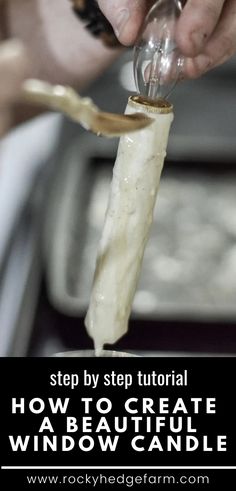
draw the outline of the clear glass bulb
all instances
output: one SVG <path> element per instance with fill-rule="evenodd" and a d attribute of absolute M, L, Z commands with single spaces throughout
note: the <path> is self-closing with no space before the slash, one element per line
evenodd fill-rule
<path fill-rule="evenodd" d="M 167 98 L 173 89 L 179 77 L 180 71 L 183 64 L 183 58 L 179 51 L 175 41 L 176 24 L 182 10 L 182 4 L 180 0 L 158 0 L 153 6 L 146 17 L 142 31 L 135 46 L 134 57 L 134 72 L 136 87 L 139 94 L 155 100 L 159 98 Z"/>

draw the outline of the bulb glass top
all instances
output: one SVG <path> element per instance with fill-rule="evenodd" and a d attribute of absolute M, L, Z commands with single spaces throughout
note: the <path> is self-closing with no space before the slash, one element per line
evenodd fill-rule
<path fill-rule="evenodd" d="M 139 94 L 154 100 L 161 98 L 167 98 L 170 94 L 178 80 L 181 69 L 183 65 L 183 59 L 176 44 L 175 37 L 177 22 L 182 10 L 181 0 L 159 0 L 153 5 L 146 18 L 143 27 L 135 47 L 134 54 L 134 74 L 137 91 Z"/>

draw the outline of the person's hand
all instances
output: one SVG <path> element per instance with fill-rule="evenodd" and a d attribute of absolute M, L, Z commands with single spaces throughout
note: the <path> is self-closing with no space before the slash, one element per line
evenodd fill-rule
<path fill-rule="evenodd" d="M 236 53 L 236 0 L 188 0 L 184 8 L 178 23 L 176 38 L 179 48 L 186 59 L 183 76 L 191 78 L 199 77 L 208 70 L 223 63 L 234 54 Z M 147 10 L 155 2 L 147 0 L 107 0 L 97 0 L 101 9 L 111 23 L 121 43 L 128 45 L 134 43 L 139 29 Z"/>
<path fill-rule="evenodd" d="M 19 95 L 22 83 L 27 73 L 27 59 L 24 47 L 21 42 L 15 40 L 11 40 L 0 43 L 0 71 L 1 75 L 0 80 L 0 137 L 6 132 L 10 125 L 11 111 L 12 104 L 15 102 Z"/>
<path fill-rule="evenodd" d="M 188 77 L 195 78 L 200 76 L 207 71 L 223 63 L 236 53 L 236 0 L 188 0 L 184 8 L 181 16 L 179 22 L 177 34 L 177 42 L 182 52 L 187 58 L 185 64 L 184 74 Z"/>
<path fill-rule="evenodd" d="M 144 19 L 147 12 L 154 2 L 154 0 L 98 0 L 98 4 L 101 10 L 107 18 L 111 24 L 117 37 L 121 43 L 127 46 L 132 45 L 135 41 L 140 27 Z"/>

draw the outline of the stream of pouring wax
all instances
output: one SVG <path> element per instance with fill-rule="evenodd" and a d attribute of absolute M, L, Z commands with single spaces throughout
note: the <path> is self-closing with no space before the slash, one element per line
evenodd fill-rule
<path fill-rule="evenodd" d="M 153 219 L 153 213 L 167 146 L 169 132 L 173 116 L 171 104 L 165 101 L 152 102 L 140 96 L 134 96 L 129 99 L 126 110 L 127 115 L 139 111 L 153 118 L 153 123 L 145 129 L 121 137 L 113 173 L 104 225 L 98 249 L 97 260 L 89 306 L 85 321 L 88 334 L 93 338 L 96 354 L 100 354 L 104 344 L 113 344 L 127 332 L 130 313 L 140 274 L 144 252 Z"/>

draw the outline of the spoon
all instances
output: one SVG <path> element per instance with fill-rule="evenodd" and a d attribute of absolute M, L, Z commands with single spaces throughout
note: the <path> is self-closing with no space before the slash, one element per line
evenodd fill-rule
<path fill-rule="evenodd" d="M 101 111 L 93 102 L 90 98 L 81 98 L 76 91 L 70 87 L 59 85 L 52 85 L 46 82 L 35 79 L 28 79 L 23 83 L 22 92 L 22 97 L 28 102 L 42 104 L 59 111 L 70 117 L 73 120 L 81 124 L 84 128 L 93 132 L 98 135 L 102 135 L 110 137 L 119 136 L 125 133 L 132 132 L 147 127 L 153 122 L 152 118 L 146 116 L 141 113 L 136 113 L 129 115 L 115 114 Z"/>

